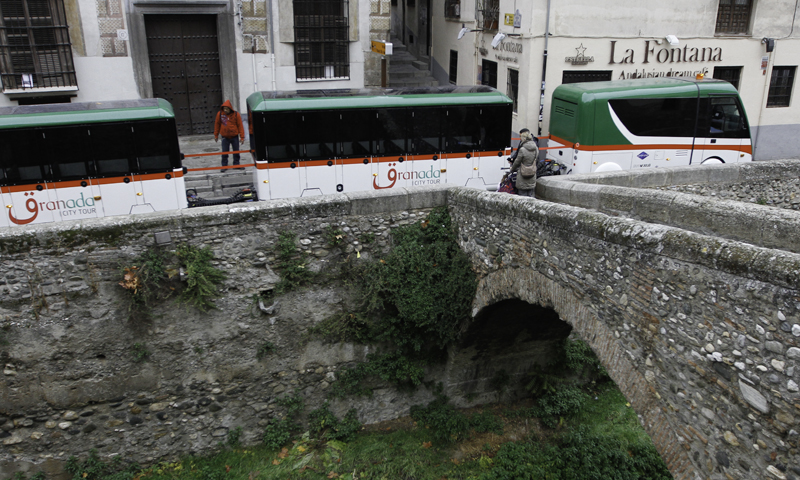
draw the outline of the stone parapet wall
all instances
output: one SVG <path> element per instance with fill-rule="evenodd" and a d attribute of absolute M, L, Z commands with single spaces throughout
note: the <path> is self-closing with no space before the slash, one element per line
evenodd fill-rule
<path fill-rule="evenodd" d="M 475 311 L 506 298 L 518 298 L 554 309 L 594 350 L 631 403 L 676 479 L 781 478 L 800 473 L 797 420 L 800 415 L 800 347 L 800 255 L 757 247 L 675 228 L 611 216 L 589 210 L 514 196 L 459 189 L 450 196 L 449 208 L 459 229 L 462 248 L 469 253 L 482 278 L 475 304 Z"/>
<path fill-rule="evenodd" d="M 388 251 L 393 228 L 422 220 L 432 208 L 446 204 L 446 189 L 418 191 L 399 189 L 388 194 L 358 194 L 191 209 L 185 211 L 4 230 L 0 234 L 0 354 L 4 368 L 0 380 L 0 478 L 9 478 L 17 471 L 45 471 L 52 477 L 62 476 L 64 461 L 96 447 L 101 458 L 116 455 L 145 464 L 189 454 L 210 452 L 239 426 L 244 444 L 258 443 L 268 421 L 284 414 L 275 400 L 297 392 L 303 397 L 307 411 L 321 406 L 340 367 L 365 359 L 368 347 L 347 344 L 327 345 L 306 338 L 308 328 L 349 306 L 347 291 L 334 279 L 344 262 L 368 261 Z M 216 266 L 228 274 L 216 309 L 205 313 L 181 304 L 173 297 L 152 306 L 152 320 L 137 323 L 128 319 L 126 292 L 120 285 L 122 269 L 157 242 L 169 242 L 157 247 L 172 250 L 181 244 L 212 248 Z M 275 273 L 277 240 L 281 231 L 295 232 L 297 249 L 307 256 L 306 268 L 320 275 L 319 285 L 276 297 L 271 305 L 259 304 L 257 295 L 273 289 L 280 277 Z M 410 406 L 432 400 L 432 394 L 424 389 L 404 396 L 383 388 L 371 398 L 332 402 L 331 410 L 340 415 L 355 406 L 362 422 L 369 423 L 406 415 Z M 257 351 L 268 342 L 275 351 L 260 359 Z M 339 232 L 342 242 L 332 246 L 330 232 Z M 137 361 L 137 354 L 150 353 L 145 361 Z"/>
<path fill-rule="evenodd" d="M 800 237 L 796 233 L 800 227 L 800 216 L 792 206 L 791 210 L 777 209 L 767 206 L 769 201 L 794 204 L 800 183 L 800 160 L 778 160 L 727 165 L 665 168 L 649 168 L 630 171 L 595 174 L 555 176 L 538 179 L 537 198 L 596 210 L 609 214 L 677 227 L 709 235 L 800 253 Z M 740 194 L 755 199 L 756 205 L 741 202 Z M 701 198 L 692 194 L 706 192 L 708 197 Z M 757 204 L 763 197 L 764 205 Z"/>

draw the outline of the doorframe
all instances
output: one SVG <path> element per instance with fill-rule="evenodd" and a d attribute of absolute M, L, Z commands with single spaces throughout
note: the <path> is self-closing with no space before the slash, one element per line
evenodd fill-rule
<path fill-rule="evenodd" d="M 126 0 L 125 4 L 129 34 L 129 42 L 134 72 L 134 77 L 139 94 L 143 98 L 153 98 L 152 78 L 146 34 L 144 15 L 187 15 L 204 14 L 216 16 L 222 95 L 223 100 L 230 100 L 236 110 L 240 111 L 239 104 L 239 87 L 237 61 L 236 34 L 232 4 L 224 0 L 207 0 L 200 3 L 157 0 Z"/>

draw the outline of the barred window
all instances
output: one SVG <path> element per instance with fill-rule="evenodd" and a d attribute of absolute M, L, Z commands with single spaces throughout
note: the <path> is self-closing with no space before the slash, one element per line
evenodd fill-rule
<path fill-rule="evenodd" d="M 737 67 L 714 67 L 713 78 L 727 81 L 733 85 L 738 91 L 739 87 L 739 83 L 741 75 L 742 67 L 741 66 Z"/>
<path fill-rule="evenodd" d="M 716 34 L 746 34 L 748 31 L 752 7 L 752 0 L 719 0 L 718 12 L 716 26 Z"/>
<path fill-rule="evenodd" d="M 507 84 L 507 96 L 513 101 L 512 112 L 514 113 L 518 113 L 518 103 L 519 81 L 519 71 L 515 69 L 508 69 Z"/>
<path fill-rule="evenodd" d="M 445 0 L 445 17 L 450 18 L 460 18 L 461 0 Z"/>
<path fill-rule="evenodd" d="M 296 80 L 329 79 L 349 79 L 348 0 L 294 0 L 295 60 Z"/>
<path fill-rule="evenodd" d="M 499 0 L 479 0 L 478 7 L 479 20 L 478 25 L 484 30 L 497 30 L 499 22 Z"/>
<path fill-rule="evenodd" d="M 59 87 L 77 87 L 77 83 L 64 7 L 63 0 L 0 0 L 0 75 L 3 91 L 22 89 L 37 89 Z"/>
<path fill-rule="evenodd" d="M 450 50 L 449 76 L 449 83 L 453 84 L 457 84 L 458 57 L 458 52 L 455 50 Z"/>
<path fill-rule="evenodd" d="M 796 66 L 773 66 L 766 107 L 788 107 L 790 104 L 792 87 L 794 82 Z"/>

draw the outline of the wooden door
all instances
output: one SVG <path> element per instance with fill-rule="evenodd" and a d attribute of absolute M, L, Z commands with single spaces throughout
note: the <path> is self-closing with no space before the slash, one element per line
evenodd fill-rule
<path fill-rule="evenodd" d="M 178 135 L 213 134 L 214 118 L 223 100 L 222 95 L 216 20 L 216 15 L 145 15 L 145 23 L 154 97 L 167 99 L 174 106 Z"/>

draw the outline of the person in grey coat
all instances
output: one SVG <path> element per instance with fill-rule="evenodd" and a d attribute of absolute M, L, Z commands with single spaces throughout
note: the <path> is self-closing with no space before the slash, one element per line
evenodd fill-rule
<path fill-rule="evenodd" d="M 520 144 L 518 148 L 516 157 L 511 167 L 510 172 L 518 171 L 516 185 L 519 195 L 524 196 L 535 197 L 536 175 L 535 173 L 538 161 L 539 151 L 537 146 L 529 130 L 523 128 L 520 132 Z M 523 166 L 527 167 L 531 167 L 533 174 L 530 176 L 523 175 L 522 171 L 519 171 Z"/>

